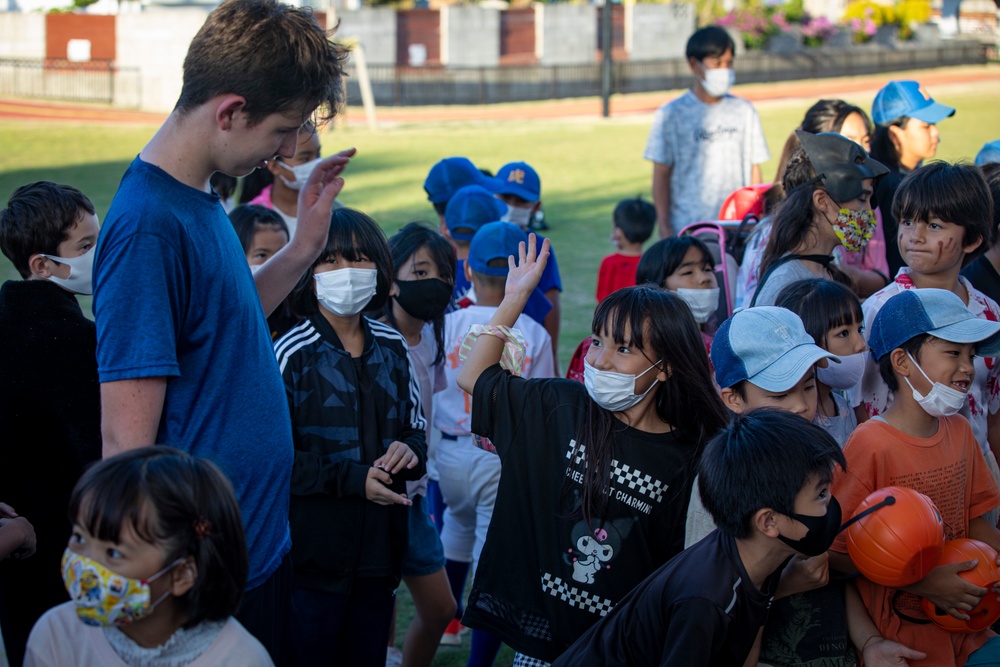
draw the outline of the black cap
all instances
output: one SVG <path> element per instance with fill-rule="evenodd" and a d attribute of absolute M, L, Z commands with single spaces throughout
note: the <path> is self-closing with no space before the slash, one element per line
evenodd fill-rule
<path fill-rule="evenodd" d="M 884 175 L 890 171 L 883 164 L 871 158 L 861 146 L 839 134 L 830 132 L 815 134 L 796 129 L 795 133 L 814 168 L 819 176 L 819 180 L 835 202 L 845 202 L 858 198 L 863 192 L 862 181 L 865 179 L 874 179 Z"/>

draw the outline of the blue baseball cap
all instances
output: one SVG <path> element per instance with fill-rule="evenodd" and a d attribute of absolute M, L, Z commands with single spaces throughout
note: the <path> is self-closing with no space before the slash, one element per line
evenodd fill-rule
<path fill-rule="evenodd" d="M 528 243 L 528 234 L 515 224 L 504 222 L 492 222 L 482 226 L 476 233 L 471 242 L 467 262 L 472 270 L 481 274 L 496 276 L 508 276 L 509 267 L 506 261 L 509 256 L 518 256 L 520 242 Z M 489 266 L 489 262 L 499 258 L 506 260 L 502 267 Z"/>
<path fill-rule="evenodd" d="M 822 359 L 829 359 L 839 363 L 841 359 L 817 346 L 810 335 L 806 333 L 801 319 L 791 311 L 781 307 L 763 306 L 739 311 L 721 324 L 713 340 L 711 354 L 717 384 L 722 388 L 732 387 L 745 379 L 766 391 L 786 391 L 799 382 L 809 369 Z"/>
<path fill-rule="evenodd" d="M 887 300 L 875 316 L 868 339 L 871 355 L 876 362 L 911 339 L 922 334 L 929 334 L 937 338 L 954 343 L 976 343 L 977 354 L 996 356 L 1000 351 L 1000 323 L 979 318 L 972 314 L 958 296 L 947 290 L 931 288 L 905 290 Z"/>
<path fill-rule="evenodd" d="M 992 163 L 1000 163 L 1000 138 L 985 144 L 976 156 L 975 161 L 975 166 L 983 166 Z"/>
<path fill-rule="evenodd" d="M 494 179 L 494 185 L 492 189 L 495 194 L 515 195 L 529 202 L 538 202 L 541 198 L 541 188 L 540 179 L 537 173 L 531 166 L 524 162 L 512 162 L 501 167 Z"/>
<path fill-rule="evenodd" d="M 428 200 L 435 204 L 448 202 L 460 188 L 473 184 L 490 189 L 494 186 L 494 180 L 484 174 L 466 157 L 451 157 L 440 160 L 432 167 L 424 183 L 424 188 L 428 196 Z"/>
<path fill-rule="evenodd" d="M 445 223 L 452 238 L 457 241 L 470 241 L 478 230 L 485 224 L 500 220 L 507 211 L 506 205 L 483 187 L 478 185 L 471 185 L 459 189 L 449 200 L 445 210 Z M 469 228 L 471 232 L 457 232 L 456 229 Z"/>
<path fill-rule="evenodd" d="M 935 124 L 955 114 L 955 109 L 935 102 L 920 86 L 918 82 L 910 80 L 903 81 L 891 81 L 878 92 L 874 100 L 872 110 L 872 120 L 879 125 L 886 125 L 899 118 L 904 117 L 914 118 L 927 123 Z"/>

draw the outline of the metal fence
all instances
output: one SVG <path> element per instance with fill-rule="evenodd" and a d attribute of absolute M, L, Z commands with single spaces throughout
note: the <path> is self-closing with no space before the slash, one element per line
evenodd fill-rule
<path fill-rule="evenodd" d="M 595 96 L 600 95 L 600 63 L 581 65 L 547 66 L 542 65 L 465 68 L 368 65 L 376 105 L 401 106 L 498 103 Z M 978 42 L 954 41 L 937 44 L 905 45 L 895 49 L 866 45 L 840 49 L 808 49 L 790 53 L 747 52 L 738 58 L 736 64 L 737 80 L 742 83 L 816 79 L 986 62 L 986 48 Z M 659 61 L 626 61 L 614 63 L 612 88 L 615 94 L 645 92 L 684 88 L 690 84 L 691 72 L 685 59 Z M 352 104 L 361 100 L 357 77 L 351 69 L 348 81 L 348 98 Z"/>
<path fill-rule="evenodd" d="M 15 59 L 0 59 L 0 96 L 106 103 L 125 108 L 138 108 L 141 103 L 141 78 L 138 68 L 122 68 L 109 61 L 71 62 L 63 60 Z"/>

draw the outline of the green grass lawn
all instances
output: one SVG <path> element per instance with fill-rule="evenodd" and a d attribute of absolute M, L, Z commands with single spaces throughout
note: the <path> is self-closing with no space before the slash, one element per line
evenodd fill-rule
<path fill-rule="evenodd" d="M 518 106 L 511 106 L 511 121 L 487 123 L 455 123 L 387 128 L 374 133 L 358 126 L 324 133 L 323 142 L 326 154 L 351 145 L 359 149 L 345 176 L 347 183 L 341 200 L 372 215 L 390 234 L 411 220 L 437 221 L 421 187 L 430 164 L 445 156 L 466 155 L 481 167 L 495 170 L 507 161 L 526 160 L 541 174 L 548 232 L 557 254 L 564 286 L 560 358 L 563 369 L 578 341 L 589 332 L 597 267 L 601 258 L 613 250 L 609 242 L 611 212 L 618 200 L 640 194 L 649 198 L 651 167 L 642 157 L 651 115 L 606 120 L 590 119 L 531 121 L 516 119 Z M 0 121 L 0 190 L 4 203 L 15 186 L 43 179 L 75 185 L 91 197 L 103 218 L 126 166 L 156 129 L 152 127 L 115 127 Z M 1000 107 L 1000 91 L 993 87 L 952 87 L 934 90 L 935 98 L 959 109 L 957 117 L 941 122 L 942 142 L 937 156 L 946 160 L 971 159 L 985 141 L 997 139 L 996 109 Z M 758 105 L 773 158 L 763 169 L 765 180 L 771 180 L 785 139 L 814 100 L 765 102 Z M 461 649 L 441 649 L 435 665 L 464 665 L 468 648 L 468 637 Z M 397 637 L 401 640 L 413 611 L 405 590 L 401 592 Z M 0 279 L 17 277 L 11 266 L 0 256 Z M 872 100 L 848 95 L 844 99 L 868 108 Z M 510 664 L 512 654 L 507 650 L 497 664 Z M 826 94 L 836 98 L 836 89 Z"/>

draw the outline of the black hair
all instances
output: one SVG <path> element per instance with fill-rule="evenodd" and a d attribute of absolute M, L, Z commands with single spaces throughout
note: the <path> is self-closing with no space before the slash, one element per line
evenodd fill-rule
<path fill-rule="evenodd" d="M 366 311 L 377 311 L 386 304 L 394 276 L 392 258 L 384 233 L 374 220 L 362 212 L 345 207 L 333 210 L 327 243 L 324 249 L 295 286 L 288 298 L 292 312 L 297 316 L 303 318 L 317 312 L 319 307 L 315 291 L 314 271 L 317 266 L 337 256 L 351 262 L 363 255 L 374 263 L 377 271 L 376 292 L 364 309 Z"/>
<path fill-rule="evenodd" d="M 221 199 L 226 200 L 230 198 L 235 192 L 239 181 L 236 177 L 217 171 L 210 178 L 210 184 L 213 190 L 219 195 Z"/>
<path fill-rule="evenodd" d="M 260 205 L 241 204 L 233 209 L 229 214 L 229 218 L 236 232 L 245 253 L 249 253 L 254 236 L 259 226 L 269 226 L 276 227 L 284 232 L 290 238 L 289 230 L 283 218 L 275 211 Z"/>
<path fill-rule="evenodd" d="M 29 260 L 32 255 L 39 254 L 58 255 L 58 246 L 67 239 L 69 230 L 79 222 L 82 212 L 95 215 L 95 208 L 91 201 L 79 190 L 70 186 L 46 181 L 40 181 L 18 187 L 9 198 L 7 205 L 0 213 L 0 249 L 13 264 L 23 279 L 28 279 L 31 275 Z"/>
<path fill-rule="evenodd" d="M 892 366 L 891 355 L 891 351 L 882 356 L 878 361 L 879 373 L 883 381 L 891 392 L 898 392 L 900 384 Z M 925 342 L 931 338 L 930 334 L 925 333 L 918 335 L 898 346 L 906 352 L 918 362 L 920 361 L 920 352 Z"/>
<path fill-rule="evenodd" d="M 963 267 L 988 249 L 990 239 L 995 236 L 994 205 L 988 184 L 979 168 L 966 164 L 952 164 L 942 161 L 933 161 L 913 171 L 904 177 L 896 191 L 892 205 L 892 213 L 901 226 L 907 221 L 928 220 L 932 217 L 964 227 L 963 246 L 968 246 L 978 239 L 982 241 L 976 250 L 966 254 L 963 260 Z"/>
<path fill-rule="evenodd" d="M 882 163 L 891 170 L 896 171 L 900 170 L 901 153 L 893 138 L 890 127 L 905 129 L 910 120 L 910 117 L 903 116 L 883 124 L 876 125 L 871 140 L 871 157 Z"/>
<path fill-rule="evenodd" d="M 654 206 L 640 197 L 623 200 L 616 205 L 613 215 L 613 225 L 620 229 L 627 240 L 631 243 L 645 243 L 651 236 L 656 224 L 656 211 Z"/>
<path fill-rule="evenodd" d="M 863 323 L 864 318 L 860 302 L 855 294 L 843 284 L 819 278 L 798 281 L 788 284 L 779 292 L 774 305 L 788 309 L 800 317 L 806 331 L 818 346 L 824 349 L 828 349 L 826 336 L 833 327 L 849 326 L 855 323 Z"/>
<path fill-rule="evenodd" d="M 474 276 L 477 282 L 484 286 L 494 290 L 503 290 L 506 284 L 507 274 L 499 275 L 486 274 L 475 270 L 470 267 L 470 271 Z M 498 257 L 488 261 L 487 266 L 494 268 L 505 268 L 509 266 L 507 259 Z"/>
<path fill-rule="evenodd" d="M 1000 236 L 1000 162 L 993 162 L 981 166 L 980 170 L 986 181 L 991 194 L 991 198 L 993 203 L 993 232 L 988 245 L 991 247 L 995 244 Z"/>
<path fill-rule="evenodd" d="M 687 304 L 674 294 L 649 286 L 635 286 L 617 290 L 601 301 L 594 314 L 592 328 L 593 334 L 610 336 L 618 344 L 628 344 L 636 348 L 668 375 L 667 379 L 654 388 L 656 414 L 671 426 L 680 434 L 679 442 L 688 443 L 688 455 L 692 470 L 706 441 L 727 422 L 727 411 L 714 387 L 708 357 L 697 325 Z M 576 439 L 577 444 L 570 461 L 570 468 L 583 478 L 579 512 L 586 521 L 603 516 L 607 505 L 614 447 L 614 433 L 627 426 L 613 414 L 590 399 Z M 563 494 L 571 487 L 567 481 Z"/>
<path fill-rule="evenodd" d="M 175 108 L 183 115 L 221 94 L 235 94 L 245 98 L 244 109 L 251 125 L 257 124 L 270 114 L 300 112 L 304 115 L 315 112 L 322 119 L 332 119 L 344 102 L 343 78 L 350 49 L 336 41 L 319 25 L 311 8 L 290 6 L 273 0 L 225 0 L 212 11 L 191 42 L 184 60 L 182 89 Z"/>
<path fill-rule="evenodd" d="M 441 279 L 453 287 L 455 283 L 456 255 L 454 247 L 443 235 L 419 222 L 411 222 L 387 240 L 393 263 L 393 280 L 397 279 L 399 271 L 415 254 L 420 248 L 426 248 L 436 266 Z M 440 364 L 445 359 L 444 330 L 444 312 L 440 317 L 432 321 L 436 345 L 436 354 L 432 365 Z M 391 304 L 391 300 L 387 300 L 382 312 L 390 326 L 398 329 Z"/>
<path fill-rule="evenodd" d="M 844 123 L 848 117 L 856 113 L 861 117 L 870 135 L 874 130 L 873 124 L 867 113 L 861 108 L 838 99 L 824 99 L 818 101 L 808 109 L 798 129 L 815 134 L 826 132 L 840 133 Z M 773 184 L 766 195 L 770 210 L 785 198 L 785 191 L 782 183 L 788 161 L 793 153 L 802 146 L 794 130 L 787 139 L 782 151 Z"/>
<path fill-rule="evenodd" d="M 229 480 L 213 463 L 167 446 L 151 446 L 128 451 L 98 462 L 85 471 L 71 493 L 68 518 L 100 540 L 119 543 L 126 524 L 131 526 L 139 538 L 148 543 L 164 547 L 168 556 L 162 566 L 167 566 L 181 558 L 192 557 L 198 569 L 194 587 L 176 600 L 188 617 L 184 628 L 192 628 L 202 621 L 222 621 L 233 615 L 239 607 L 249 570 L 246 541 L 238 504 Z"/>
<path fill-rule="evenodd" d="M 748 538 L 752 533 L 753 515 L 761 509 L 768 508 L 787 516 L 795 514 L 795 499 L 814 475 L 824 482 L 831 481 L 835 464 L 846 470 L 846 460 L 837 442 L 822 428 L 793 413 L 773 408 L 761 408 L 735 415 L 730 424 L 708 443 L 702 455 L 699 470 L 699 489 L 703 504 L 722 533 L 737 539 Z"/>
<path fill-rule="evenodd" d="M 444 202 L 439 202 L 433 203 L 433 207 L 438 215 L 444 217 L 448 201 Z"/>
<path fill-rule="evenodd" d="M 642 255 L 636 269 L 636 285 L 652 284 L 658 287 L 665 287 L 667 278 L 674 274 L 681 265 L 687 252 L 693 247 L 701 251 L 705 262 L 713 271 L 715 266 L 713 255 L 706 245 L 700 240 L 693 236 L 688 235 L 663 239 L 650 246 Z"/>
<path fill-rule="evenodd" d="M 687 59 L 694 58 L 700 61 L 708 57 L 722 57 L 728 50 L 735 55 L 735 44 L 732 38 L 726 30 L 717 26 L 708 26 L 695 31 L 687 41 L 685 54 Z"/>
<path fill-rule="evenodd" d="M 818 175 L 805 150 L 800 148 L 793 153 L 787 164 L 783 184 L 787 196 L 778 206 L 772 218 L 770 235 L 760 263 L 758 278 L 759 280 L 776 261 L 786 254 L 791 252 L 803 242 L 812 231 L 815 220 L 816 210 L 813 204 L 813 192 L 823 186 L 818 180 Z M 849 286 L 852 282 L 847 275 L 831 263 L 825 268 L 835 280 Z"/>

